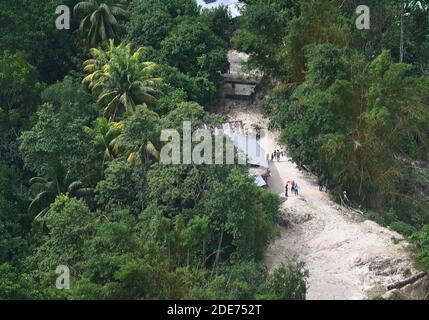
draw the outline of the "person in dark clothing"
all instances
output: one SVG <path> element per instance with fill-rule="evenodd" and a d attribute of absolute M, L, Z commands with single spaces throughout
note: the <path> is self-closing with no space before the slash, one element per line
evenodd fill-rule
<path fill-rule="evenodd" d="M 285 188 L 285 197 L 288 198 L 288 183 L 286 183 Z"/>
<path fill-rule="evenodd" d="M 319 175 L 318 180 L 319 191 L 323 191 L 323 181 L 321 175 L 320 177 Z"/>
<path fill-rule="evenodd" d="M 324 182 L 324 184 L 325 192 L 328 193 L 329 181 L 327 178 Z"/>

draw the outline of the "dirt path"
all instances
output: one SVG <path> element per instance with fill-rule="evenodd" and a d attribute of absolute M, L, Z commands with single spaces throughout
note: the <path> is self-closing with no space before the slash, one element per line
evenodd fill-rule
<path fill-rule="evenodd" d="M 310 273 L 307 299 L 366 299 L 385 293 L 387 285 L 405 278 L 414 270 L 406 248 L 407 244 L 399 234 L 340 207 L 330 199 L 330 195 L 319 191 L 315 177 L 301 171 L 287 156 L 280 161 L 270 162 L 271 176 L 268 181 L 271 191 L 280 194 L 283 202 L 281 209 L 283 217 L 289 224 L 288 228 L 280 227 L 280 235 L 272 241 L 265 253 L 264 261 L 270 271 L 289 257 L 295 256 L 305 262 Z M 231 102 L 227 103 L 227 113 L 230 120 L 242 120 L 249 129 L 254 122 L 265 127 L 267 122 L 253 104 L 251 108 L 244 102 Z M 261 147 L 269 153 L 278 148 L 276 134 L 269 133 L 261 138 Z M 300 185 L 300 196 L 291 196 L 285 201 L 284 186 L 288 180 L 294 180 Z"/>
<path fill-rule="evenodd" d="M 265 253 L 264 262 L 271 271 L 285 260 L 293 256 L 305 262 L 310 273 L 307 299 L 366 299 L 385 293 L 387 285 L 403 279 L 415 272 L 409 255 L 406 249 L 408 245 L 401 235 L 340 207 L 330 199 L 330 195 L 319 191 L 315 177 L 299 170 L 289 157 L 285 157 L 279 162 L 270 162 L 271 177 L 268 182 L 271 191 L 279 194 L 283 201 L 281 208 L 282 217 L 289 223 L 288 228 L 280 227 L 279 236 L 272 241 Z M 241 120 L 249 130 L 254 123 L 266 129 L 268 121 L 264 119 L 258 107 L 260 100 L 252 101 L 224 101 L 223 112 L 231 120 Z M 277 144 L 277 133 L 267 133 L 261 140 L 261 146 L 268 154 L 281 147 Z M 248 75 L 241 71 L 240 61 L 246 59 L 246 55 L 230 50 L 229 57 L 232 73 Z M 286 201 L 284 195 L 284 184 L 290 180 L 294 180 L 300 185 L 300 197 L 290 196 Z"/>

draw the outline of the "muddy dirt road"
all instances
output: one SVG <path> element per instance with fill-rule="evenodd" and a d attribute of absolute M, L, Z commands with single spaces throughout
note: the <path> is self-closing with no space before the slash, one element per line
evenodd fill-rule
<path fill-rule="evenodd" d="M 271 177 L 268 182 L 271 191 L 279 194 L 282 199 L 281 213 L 284 220 L 288 222 L 288 227 L 280 227 L 279 236 L 274 239 L 266 251 L 264 260 L 270 271 L 290 256 L 294 256 L 305 262 L 310 273 L 307 299 L 365 299 L 386 293 L 386 285 L 402 280 L 414 272 L 411 259 L 406 248 L 408 245 L 399 234 L 366 219 L 339 206 L 330 199 L 330 195 L 324 192 L 320 192 L 315 177 L 300 170 L 289 157 L 283 157 L 280 162 L 270 162 Z M 266 127 L 267 122 L 255 105 L 246 105 L 246 102 L 227 102 L 226 112 L 230 120 L 242 120 L 247 128 L 251 128 L 252 122 Z M 269 133 L 261 138 L 261 147 L 269 154 L 278 148 L 276 133 Z M 298 197 L 290 195 L 286 201 L 284 194 L 284 184 L 290 180 L 295 180 L 300 185 L 300 193 Z"/>

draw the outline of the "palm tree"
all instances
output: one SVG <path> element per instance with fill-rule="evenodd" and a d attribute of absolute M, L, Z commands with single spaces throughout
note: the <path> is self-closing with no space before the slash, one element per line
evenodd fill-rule
<path fill-rule="evenodd" d="M 111 122 L 104 118 L 98 118 L 95 122 L 94 128 L 86 127 L 84 129 L 87 133 L 93 137 L 96 146 L 95 147 L 97 151 L 97 157 L 101 159 L 102 163 L 101 168 L 102 176 L 106 167 L 107 163 L 114 159 L 119 153 L 120 144 L 118 143 L 118 139 L 121 133 L 123 126 L 123 122 Z"/>
<path fill-rule="evenodd" d="M 121 1 L 111 5 L 105 3 L 101 3 L 97 0 L 89 0 L 85 1 L 82 1 L 76 4 L 74 8 L 74 15 L 83 16 L 79 29 L 84 34 L 86 34 L 87 43 L 89 48 L 93 48 L 109 39 L 116 39 L 119 27 L 118 19 L 125 18 L 126 14 L 125 8 L 125 4 Z"/>
<path fill-rule="evenodd" d="M 114 121 L 120 113 L 127 112 L 134 112 L 139 106 L 148 106 L 153 105 L 156 101 L 155 95 L 157 91 L 155 88 L 157 82 L 162 79 L 152 77 L 153 73 L 157 66 L 154 62 L 141 62 L 145 48 L 140 48 L 133 53 L 131 45 L 120 44 L 119 46 L 115 46 L 114 41 L 110 39 L 107 51 L 93 48 L 90 52 L 93 58 L 84 62 L 84 71 L 90 74 L 83 80 L 89 87 L 94 95 L 98 96 L 98 100 L 96 106 L 98 110 L 103 110 L 104 116 L 110 116 L 110 120 Z"/>
<path fill-rule="evenodd" d="M 151 159 L 157 161 L 159 161 L 160 157 L 160 155 L 158 150 L 153 143 L 149 140 L 145 143 L 141 144 L 135 146 L 129 150 L 128 149 L 127 158 L 128 163 L 135 165 L 143 163 L 148 161 Z M 143 155 L 143 160 L 142 158 Z"/>
<path fill-rule="evenodd" d="M 58 166 L 52 173 L 50 177 L 33 177 L 30 181 L 32 191 L 35 195 L 31 200 L 30 204 L 27 211 L 32 214 L 36 213 L 34 220 L 38 220 L 49 212 L 50 204 L 53 203 L 58 195 L 67 193 L 71 196 L 79 198 L 83 197 L 87 198 L 93 194 L 93 188 L 85 188 L 81 180 L 70 181 L 69 172 L 66 172 L 62 166 Z"/>

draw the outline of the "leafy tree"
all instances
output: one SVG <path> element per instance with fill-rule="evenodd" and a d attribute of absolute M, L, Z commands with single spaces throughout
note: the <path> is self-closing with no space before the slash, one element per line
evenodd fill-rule
<path fill-rule="evenodd" d="M 167 7 L 172 1 L 164 1 L 163 6 L 162 6 L 155 1 L 143 0 L 145 1 L 132 1 L 130 5 L 130 17 L 126 25 L 127 33 L 127 40 L 132 42 L 138 46 L 150 46 L 156 49 L 159 49 L 160 44 L 174 28 L 175 24 L 174 17 L 173 18 L 167 8 Z"/>
<path fill-rule="evenodd" d="M 161 55 L 169 65 L 176 67 L 183 72 L 197 75 L 201 72 L 206 72 L 212 79 L 218 71 L 222 72 L 226 72 L 229 66 L 226 54 L 227 45 L 223 40 L 212 32 L 209 27 L 197 18 L 187 18 L 182 21 L 161 43 L 161 47 L 160 51 Z"/>
<path fill-rule="evenodd" d="M 20 278 L 21 278 L 19 272 L 11 264 L 5 263 L 0 265 L 0 300 L 28 299 L 27 291 Z"/>
<path fill-rule="evenodd" d="M 196 129 L 199 125 L 204 124 L 212 124 L 216 125 L 221 123 L 223 119 L 221 116 L 209 113 L 210 112 L 205 111 L 203 107 L 198 104 L 194 102 L 182 102 L 177 105 L 175 105 L 173 110 L 161 119 L 162 127 L 168 129 L 175 129 L 182 133 L 183 127 L 183 121 L 190 121 L 193 129 Z"/>
<path fill-rule="evenodd" d="M 307 279 L 309 275 L 309 271 L 305 269 L 305 265 L 301 262 L 296 262 L 292 261 L 288 263 L 280 265 L 273 273 L 269 275 L 269 278 L 267 282 L 267 286 L 270 291 L 274 294 L 272 298 L 280 300 L 305 300 L 307 289 Z"/>
<path fill-rule="evenodd" d="M 75 0 L 48 0 L 41 2 L 37 2 L 29 0 L 17 0 L 15 1 L 2 1 L 0 5 L 0 52 L 9 51 L 13 53 L 20 51 L 27 53 L 27 62 L 36 67 L 41 80 L 46 83 L 52 83 L 63 78 L 73 66 L 72 57 L 76 50 L 72 36 L 72 32 L 65 30 L 59 30 L 55 28 L 55 21 L 58 17 L 55 13 L 55 8 L 60 5 L 67 5 L 72 6 Z"/>
<path fill-rule="evenodd" d="M 123 159 L 118 158 L 112 161 L 106 169 L 104 179 L 97 184 L 95 192 L 95 198 L 99 206 L 102 210 L 103 214 L 107 215 L 114 210 L 128 208 L 131 212 L 138 214 L 146 207 L 145 196 L 146 185 L 145 170 L 140 166 L 133 166 Z"/>
<path fill-rule="evenodd" d="M 159 165 L 150 171 L 148 177 L 148 199 L 152 205 L 150 213 L 159 210 L 170 219 L 178 219 L 178 215 L 183 216 L 184 221 L 192 220 L 194 211 L 203 213 L 209 220 L 211 240 L 205 244 L 204 249 L 200 247 L 210 257 L 214 267 L 219 264 L 221 257 L 227 258 L 233 256 L 238 258 L 255 257 L 259 255 L 271 233 L 271 227 L 274 223 L 279 203 L 274 199 L 274 205 L 268 205 L 263 198 L 263 192 L 258 189 L 246 171 L 219 166 L 190 167 L 184 166 L 163 166 Z"/>
<path fill-rule="evenodd" d="M 404 27 L 404 52 L 403 62 L 412 63 L 416 71 L 422 74 L 427 74 L 428 48 L 429 43 L 427 39 L 429 22 L 429 16 L 428 12 L 429 8 L 427 1 L 420 1 L 408 0 L 404 1 L 404 11 L 401 15 L 401 2 L 388 0 L 378 1 L 371 0 L 366 2 L 371 11 L 371 29 L 368 31 L 352 29 L 351 45 L 360 50 L 366 56 L 368 60 L 372 59 L 378 55 L 384 50 L 390 50 L 394 61 L 399 61 L 400 52 L 401 24 L 401 16 L 403 17 Z M 362 3 L 354 0 L 345 2 L 341 9 L 350 19 L 355 19 L 354 12 L 357 6 Z"/>
<path fill-rule="evenodd" d="M 225 8 L 200 12 L 196 2 L 187 0 L 176 0 L 172 1 L 160 0 L 133 0 L 130 5 L 130 18 L 127 24 L 127 41 L 137 46 L 149 46 L 145 54 L 145 59 L 157 62 L 159 66 L 158 74 L 169 84 L 174 87 L 185 91 L 189 99 L 204 104 L 212 103 L 216 99 L 221 88 L 218 75 L 218 71 L 225 72 L 228 66 L 226 50 L 228 46 L 230 30 L 230 19 Z"/>
<path fill-rule="evenodd" d="M 0 55 L 0 92 L 0 158 L 17 166 L 21 165 L 21 161 L 18 150 L 16 141 L 23 127 L 28 126 L 28 119 L 32 112 L 36 109 L 37 105 L 40 100 L 39 95 L 44 85 L 39 80 L 37 69 L 29 63 L 26 53 L 22 52 L 13 53 L 5 49 Z"/>
<path fill-rule="evenodd" d="M 0 57 L 0 85 L 2 89 L 0 95 L 1 106 L 3 110 L 11 111 L 13 109 L 17 109 L 18 112 L 24 116 L 29 114 L 36 105 L 42 84 L 38 80 L 38 73 L 35 67 L 28 62 L 25 52 L 18 52 L 13 54 L 9 51 L 4 51 Z"/>
<path fill-rule="evenodd" d="M 39 285 L 51 280 L 51 277 L 58 265 L 66 265 L 70 267 L 72 272 L 71 277 L 72 278 L 78 275 L 78 270 L 73 266 L 77 266 L 82 260 L 84 248 L 84 241 L 91 238 L 94 233 L 97 217 L 91 213 L 83 201 L 72 198 L 66 195 L 60 195 L 50 207 L 50 213 L 42 218 L 48 229 L 48 235 L 42 241 L 33 254 L 27 258 L 26 265 L 29 273 L 39 281 Z"/>
<path fill-rule="evenodd" d="M 285 53 L 282 49 L 287 31 L 288 25 L 291 19 L 299 14 L 299 5 L 298 1 L 284 1 L 280 0 L 264 1 L 256 0 L 258 1 L 252 1 L 244 6 L 243 13 L 240 18 L 240 27 L 234 34 L 232 40 L 234 46 L 239 50 L 250 54 L 249 65 L 261 69 L 266 73 L 277 75 L 283 71 L 286 63 L 285 58 Z M 283 69 L 278 67 L 283 65 Z"/>
<path fill-rule="evenodd" d="M 7 262 L 16 265 L 20 258 L 27 253 L 28 243 L 26 242 L 28 229 L 28 220 L 26 220 L 24 215 L 27 197 L 27 190 L 23 184 L 23 179 L 21 173 L 15 168 L 9 166 L 4 162 L 0 160 L 0 265 Z"/>
<path fill-rule="evenodd" d="M 49 86 L 44 90 L 42 91 L 41 96 L 42 102 L 52 104 L 55 110 L 61 110 L 61 112 L 68 113 L 77 118 L 94 119 L 96 115 L 91 105 L 93 104 L 93 99 L 79 79 L 75 76 L 66 76 L 63 80 Z"/>
<path fill-rule="evenodd" d="M 84 172 L 85 165 L 88 157 L 88 140 L 83 129 L 87 119 L 73 117 L 73 114 L 67 113 L 67 109 L 56 112 L 54 108 L 51 104 L 43 104 L 39 109 L 36 115 L 36 122 L 30 131 L 24 131 L 19 139 L 21 153 L 27 168 L 32 170 L 41 176 L 49 176 L 53 169 L 61 165 L 66 171 L 70 171 L 72 177 L 76 177 L 77 173 Z"/>
<path fill-rule="evenodd" d="M 312 44 L 330 43 L 341 46 L 348 45 L 348 30 L 346 21 L 332 2 L 324 0 L 298 1 L 269 1 L 268 5 L 263 1 L 258 0 L 246 5 L 243 17 L 243 27 L 238 30 L 234 37 L 234 43 L 236 47 L 251 54 L 250 63 L 260 68 L 272 76 L 288 83 L 288 87 L 302 81 L 305 75 L 306 68 L 305 47 Z"/>

